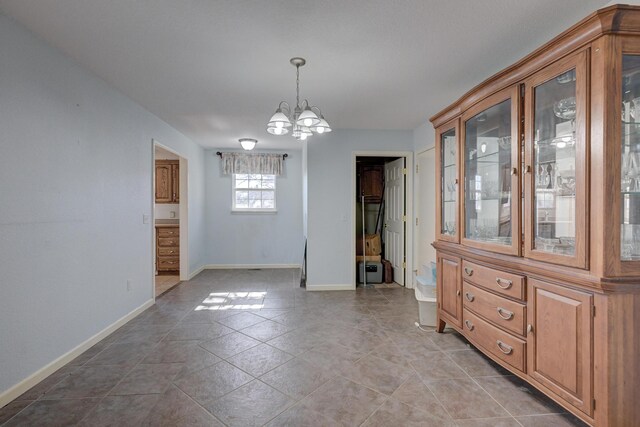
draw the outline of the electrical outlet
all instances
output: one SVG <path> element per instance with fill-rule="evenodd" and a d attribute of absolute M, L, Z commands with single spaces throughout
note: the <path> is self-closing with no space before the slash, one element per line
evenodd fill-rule
<path fill-rule="evenodd" d="M 174 211 L 170 211 L 170 218 L 175 218 L 176 216 L 176 212 Z"/>
<path fill-rule="evenodd" d="M 132 287 L 132 281 L 131 279 L 127 279 L 126 284 L 126 288 L 127 292 L 131 291 Z"/>

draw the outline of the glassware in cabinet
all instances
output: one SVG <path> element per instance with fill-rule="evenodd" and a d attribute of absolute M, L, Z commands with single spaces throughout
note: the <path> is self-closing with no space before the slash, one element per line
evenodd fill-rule
<path fill-rule="evenodd" d="M 623 55 L 622 64 L 622 123 L 620 193 L 621 193 L 620 256 L 622 261 L 640 261 L 640 255 L 640 55 Z"/>
<path fill-rule="evenodd" d="M 441 212 L 442 218 L 440 231 L 442 235 L 451 236 L 455 236 L 457 228 L 457 201 L 458 184 L 457 161 L 457 146 L 456 129 L 452 128 L 441 135 L 441 178 L 442 195 Z"/>
<path fill-rule="evenodd" d="M 471 242 L 508 247 L 513 246 L 513 233 L 519 233 L 519 229 L 513 227 L 512 204 L 518 202 L 512 190 L 514 169 L 512 144 L 513 126 L 513 102 L 510 97 L 480 112 L 465 120 L 464 163 L 464 203 L 465 239 Z"/>
<path fill-rule="evenodd" d="M 439 240 L 459 243 L 460 193 L 459 177 L 460 171 L 459 163 L 460 151 L 459 147 L 460 135 L 460 120 L 456 118 L 436 128 L 436 178 L 440 190 L 436 192 L 436 230 Z"/>
<path fill-rule="evenodd" d="M 587 238 L 588 234 L 587 217 L 587 142 L 586 134 L 587 124 L 587 54 L 583 51 L 558 61 L 541 70 L 525 81 L 525 181 L 524 189 L 525 201 L 525 236 L 524 255 L 529 258 L 582 268 L 587 267 Z"/>

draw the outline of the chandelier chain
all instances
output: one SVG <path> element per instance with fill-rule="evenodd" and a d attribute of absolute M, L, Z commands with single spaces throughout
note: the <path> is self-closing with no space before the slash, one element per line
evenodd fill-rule
<path fill-rule="evenodd" d="M 299 70 L 300 66 L 298 64 L 296 67 L 296 108 L 298 108 L 300 104 L 299 101 Z"/>

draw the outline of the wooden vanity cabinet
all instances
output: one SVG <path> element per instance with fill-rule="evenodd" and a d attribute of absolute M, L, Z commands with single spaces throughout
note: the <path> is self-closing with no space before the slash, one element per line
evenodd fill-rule
<path fill-rule="evenodd" d="M 179 225 L 168 225 L 156 226 L 156 268 L 157 272 L 179 272 L 180 266 L 180 236 Z"/>
<path fill-rule="evenodd" d="M 156 160 L 155 171 L 155 203 L 170 203 L 172 204 L 179 203 L 179 160 Z"/>
<path fill-rule="evenodd" d="M 597 11 L 513 65 L 491 77 L 430 119 L 436 131 L 437 166 L 436 171 L 436 232 L 438 333 L 448 326 L 465 336 L 472 344 L 498 364 L 534 386 L 584 422 L 594 427 L 636 427 L 640 425 L 640 222 L 640 6 L 615 5 Z"/>
<path fill-rule="evenodd" d="M 359 191 L 357 201 L 361 201 L 360 197 L 364 195 L 366 203 L 381 203 L 383 197 L 384 187 L 384 165 L 361 165 L 359 168 Z"/>

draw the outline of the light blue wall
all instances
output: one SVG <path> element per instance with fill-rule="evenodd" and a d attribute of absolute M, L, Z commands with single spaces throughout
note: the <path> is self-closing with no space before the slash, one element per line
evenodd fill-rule
<path fill-rule="evenodd" d="M 435 130 L 430 122 L 425 122 L 413 130 L 413 147 L 416 154 L 426 150 L 434 146 L 435 142 Z"/>
<path fill-rule="evenodd" d="M 276 183 L 276 195 L 277 213 L 239 213 L 231 211 L 232 195 L 232 175 L 222 175 L 220 158 L 214 153 L 218 150 L 207 150 L 205 155 L 206 175 L 205 183 L 206 195 L 207 264 L 240 266 L 245 265 L 300 265 L 303 258 L 302 151 L 286 151 L 289 155 L 285 161 L 284 174 L 278 177 Z"/>
<path fill-rule="evenodd" d="M 413 131 L 375 130 L 336 130 L 323 136 L 315 136 L 307 143 L 308 197 L 308 285 L 346 285 L 353 284 L 353 264 L 351 242 L 356 229 L 352 229 L 352 211 L 355 195 L 352 191 L 353 167 L 353 153 L 357 151 L 413 151 Z M 406 165 L 410 170 L 414 165 Z"/>
<path fill-rule="evenodd" d="M 202 149 L 162 121 L 4 16 L 0 15 L 0 272 L 0 394 L 80 344 L 152 298 L 153 293 L 152 248 L 152 224 L 143 224 L 142 217 L 152 213 L 152 138 L 178 152 L 189 161 L 189 253 L 192 271 L 200 265 L 204 257 L 203 198 L 204 163 Z M 126 280 L 131 279 L 132 290 L 127 291 Z"/>

